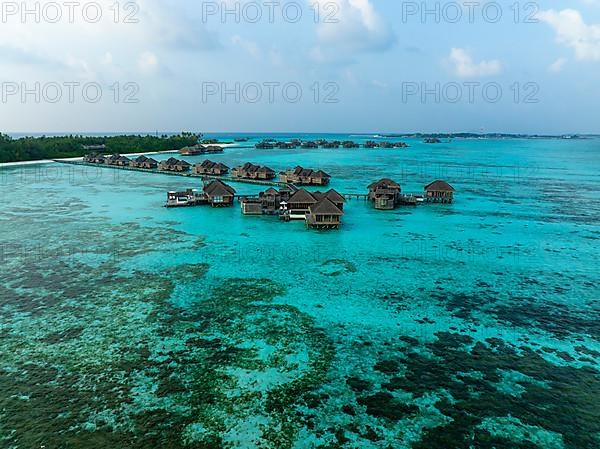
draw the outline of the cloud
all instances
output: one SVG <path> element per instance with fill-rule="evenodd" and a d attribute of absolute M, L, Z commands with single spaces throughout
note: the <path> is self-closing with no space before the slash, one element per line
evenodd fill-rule
<path fill-rule="evenodd" d="M 249 54 L 254 58 L 257 59 L 261 57 L 262 53 L 258 44 L 254 42 L 244 39 L 240 35 L 235 35 L 231 37 L 231 42 L 235 45 L 239 46 L 245 50 Z"/>
<path fill-rule="evenodd" d="M 474 62 L 470 54 L 465 49 L 459 48 L 452 48 L 447 61 L 450 64 L 453 71 L 458 77 L 465 78 L 472 78 L 489 76 L 497 74 L 501 71 L 501 63 L 497 60 L 483 60 L 479 62 Z"/>
<path fill-rule="evenodd" d="M 148 55 L 140 57 L 149 48 L 153 49 L 155 60 L 158 53 L 175 59 L 175 54 L 194 52 L 216 48 L 219 41 L 201 24 L 195 22 L 192 15 L 183 13 L 167 1 L 151 0 L 138 0 L 139 8 L 133 17 L 139 23 L 126 23 L 124 18 L 132 12 L 121 7 L 120 22 L 114 22 L 114 0 L 96 0 L 104 13 L 98 23 L 91 23 L 83 19 L 82 6 L 74 8 L 73 23 L 69 22 L 67 10 L 63 7 L 64 16 L 59 23 L 52 23 L 42 20 L 36 22 L 35 16 L 30 16 L 27 23 L 23 24 L 20 17 L 8 17 L 0 28 L 0 49 L 8 49 L 0 63 L 0 69 L 5 75 L 8 70 L 24 79 L 37 79 L 41 77 L 76 81 L 93 79 L 99 82 L 112 82 L 116 78 L 132 78 L 139 74 L 139 70 L 153 71 L 153 59 Z"/>
<path fill-rule="evenodd" d="M 157 56 L 153 53 L 149 51 L 144 51 L 140 56 L 138 60 L 138 67 L 141 72 L 145 74 L 151 74 L 156 72 L 158 68 L 159 64 Z"/>
<path fill-rule="evenodd" d="M 311 53 L 316 62 L 324 62 L 328 60 L 338 61 L 345 58 L 339 52 L 350 54 L 357 52 L 380 52 L 389 49 L 395 42 L 395 37 L 390 26 L 377 12 L 369 0 L 337 0 L 315 4 L 313 0 L 308 0 L 312 8 L 316 4 L 319 8 L 319 23 L 316 30 L 318 43 Z"/>
<path fill-rule="evenodd" d="M 569 9 L 565 9 L 560 11 L 551 10 L 541 11 L 538 15 L 539 20 L 548 24 L 555 30 L 557 42 L 571 48 L 575 51 L 575 56 L 577 60 L 596 61 L 600 60 L 600 25 L 587 25 L 584 21 L 582 16 L 577 10 Z"/>
<path fill-rule="evenodd" d="M 559 58 L 548 67 L 549 71 L 556 73 L 560 72 L 561 71 L 568 60 L 565 58 Z"/>

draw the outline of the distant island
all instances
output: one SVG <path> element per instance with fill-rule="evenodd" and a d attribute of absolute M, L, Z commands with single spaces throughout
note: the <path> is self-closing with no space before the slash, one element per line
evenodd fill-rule
<path fill-rule="evenodd" d="M 416 133 L 394 134 L 383 134 L 379 136 L 382 138 L 405 138 L 428 139 L 451 139 L 455 138 L 474 139 L 582 139 L 595 136 L 565 135 L 548 135 L 526 134 L 498 133 Z"/>
<path fill-rule="evenodd" d="M 42 160 L 47 159 L 70 158 L 81 157 L 93 151 L 108 153 L 130 154 L 135 153 L 147 153 L 173 150 L 177 151 L 185 147 L 196 145 L 202 138 L 201 134 L 184 132 L 177 135 L 164 135 L 160 136 L 144 135 L 129 135 L 98 137 L 87 137 L 79 135 L 74 135 L 55 137 L 26 137 L 15 139 L 0 133 L 0 163 Z"/>

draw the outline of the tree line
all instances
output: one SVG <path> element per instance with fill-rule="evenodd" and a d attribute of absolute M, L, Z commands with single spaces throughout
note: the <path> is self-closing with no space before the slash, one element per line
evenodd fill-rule
<path fill-rule="evenodd" d="M 184 147 L 196 144 L 202 135 L 186 132 L 176 135 L 164 135 L 158 136 L 144 135 L 129 135 L 94 137 L 75 135 L 55 137 L 25 137 L 14 139 L 7 135 L 0 133 L 0 163 L 9 162 L 30 161 L 34 160 L 81 157 L 91 151 L 85 147 L 101 145 L 105 145 L 106 149 L 101 152 L 106 153 L 114 153 L 125 154 L 174 150 L 178 150 Z"/>

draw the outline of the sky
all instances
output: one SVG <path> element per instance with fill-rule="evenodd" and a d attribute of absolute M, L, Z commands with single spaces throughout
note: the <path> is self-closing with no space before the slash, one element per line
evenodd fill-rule
<path fill-rule="evenodd" d="M 139 0 L 134 2 L 107 0 L 83 2 L 22 1 L 1 3 L 0 32 L 0 132 L 20 133 L 61 132 L 346 132 L 350 133 L 437 132 L 497 132 L 562 134 L 600 132 L 600 0 L 581 0 L 542 2 L 405 2 L 386 0 L 333 0 L 257 1 Z"/>

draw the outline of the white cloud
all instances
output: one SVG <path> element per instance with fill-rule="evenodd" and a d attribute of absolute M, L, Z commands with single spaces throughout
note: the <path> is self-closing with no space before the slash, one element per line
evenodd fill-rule
<path fill-rule="evenodd" d="M 550 10 L 542 11 L 538 14 L 538 18 L 552 27 L 556 33 L 556 38 L 557 42 L 573 49 L 578 60 L 582 60 L 595 61 L 600 60 L 600 25 L 596 24 L 592 25 L 587 25 L 579 11 L 571 9 L 565 9 L 560 11 Z"/>
<path fill-rule="evenodd" d="M 258 59 L 262 53 L 257 43 L 244 39 L 238 35 L 234 35 L 231 39 L 233 44 L 239 46 L 245 50 L 249 54 L 254 58 Z"/>
<path fill-rule="evenodd" d="M 140 68 L 150 69 L 153 64 L 152 58 L 145 57 L 140 61 L 140 55 L 150 47 L 158 54 L 168 55 L 175 52 L 192 51 L 215 48 L 217 40 L 202 25 L 195 22 L 189 15 L 181 14 L 164 2 L 157 0 L 138 0 L 139 9 L 133 17 L 140 23 L 124 23 L 125 18 L 131 13 L 130 9 L 125 10 L 120 3 L 121 11 L 119 23 L 115 23 L 114 0 L 97 0 L 103 13 L 97 24 L 84 20 L 82 6 L 74 7 L 73 23 L 69 22 L 68 8 L 63 7 L 63 16 L 60 22 L 52 23 L 42 20 L 37 21 L 34 15 L 29 16 L 26 23 L 22 23 L 20 16 L 9 16 L 0 28 L 0 48 L 9 50 L 8 58 L 0 59 L 0 70 L 5 74 L 10 73 L 13 78 L 26 79 L 47 79 L 56 80 L 67 79 L 71 81 L 94 79 L 94 81 L 112 83 L 115 77 L 128 79 L 135 76 Z"/>
<path fill-rule="evenodd" d="M 556 73 L 560 72 L 568 61 L 566 58 L 559 58 L 548 67 L 549 71 Z"/>
<path fill-rule="evenodd" d="M 144 51 L 140 56 L 138 60 L 138 67 L 141 72 L 145 74 L 150 74 L 155 73 L 157 69 L 159 64 L 157 56 L 153 53 L 149 51 Z"/>
<path fill-rule="evenodd" d="M 475 62 L 467 51 L 461 48 L 452 48 L 448 60 L 455 75 L 462 78 L 468 78 L 483 77 L 498 74 L 501 70 L 501 63 L 497 60 L 483 60 L 479 62 Z"/>
<path fill-rule="evenodd" d="M 317 27 L 317 34 L 318 44 L 310 53 L 317 62 L 336 61 L 344 58 L 339 52 L 350 54 L 359 51 L 368 52 L 388 50 L 396 40 L 389 24 L 378 14 L 370 0 L 337 0 L 326 2 L 316 3 L 312 0 L 308 0 L 309 5 L 319 5 L 319 23 Z"/>

